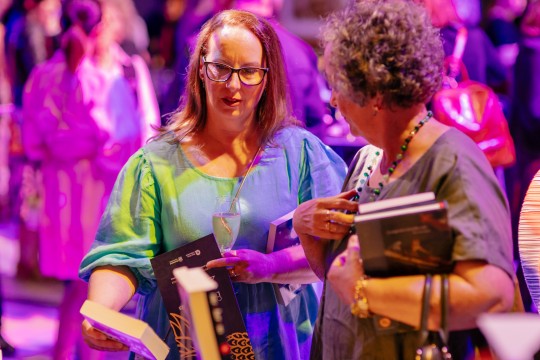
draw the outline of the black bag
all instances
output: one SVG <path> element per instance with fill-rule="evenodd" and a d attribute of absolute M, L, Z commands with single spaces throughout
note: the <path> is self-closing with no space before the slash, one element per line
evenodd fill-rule
<path fill-rule="evenodd" d="M 431 293 L 432 275 L 427 273 L 423 291 L 419 346 L 416 352 L 415 360 L 451 360 L 452 356 L 449 351 L 447 346 L 448 338 L 448 308 L 449 282 L 447 274 L 441 275 L 441 328 L 437 331 L 429 331 L 427 325 L 428 321 Z"/>

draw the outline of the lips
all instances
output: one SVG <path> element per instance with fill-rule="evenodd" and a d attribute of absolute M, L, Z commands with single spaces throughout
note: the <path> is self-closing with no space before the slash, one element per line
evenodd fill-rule
<path fill-rule="evenodd" d="M 229 106 L 235 106 L 239 104 L 240 102 L 240 100 L 233 98 L 224 98 L 222 99 L 225 104 Z"/>

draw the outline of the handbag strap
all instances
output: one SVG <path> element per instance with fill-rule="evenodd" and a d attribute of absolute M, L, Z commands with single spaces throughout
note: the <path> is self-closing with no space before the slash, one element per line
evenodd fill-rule
<path fill-rule="evenodd" d="M 422 298 L 422 305 L 420 325 L 420 346 L 422 346 L 426 341 L 429 335 L 428 323 L 431 293 L 432 287 L 432 274 L 426 274 Z M 446 346 L 448 338 L 448 322 L 449 300 L 449 281 L 448 274 L 441 274 L 441 295 L 440 299 L 441 309 L 441 317 L 439 334 L 444 345 Z"/>
<path fill-rule="evenodd" d="M 440 332 L 443 343 L 446 344 L 448 343 L 448 323 L 449 301 L 449 281 L 448 274 L 441 274 L 441 296 L 440 300 L 441 306 L 441 323 Z"/>
<path fill-rule="evenodd" d="M 428 324 L 427 326 L 429 315 L 429 305 L 431 296 L 432 280 L 432 274 L 425 274 L 425 281 L 423 290 L 422 301 L 422 306 L 420 324 L 420 339 L 419 348 L 423 345 L 427 339 L 429 335 Z"/>
<path fill-rule="evenodd" d="M 461 26 L 463 27 L 458 28 L 453 53 L 452 55 L 454 59 L 458 62 L 462 60 L 463 55 L 465 47 L 467 42 L 468 34 L 467 28 L 465 26 Z"/>
<path fill-rule="evenodd" d="M 448 76 L 455 79 L 462 72 L 462 77 L 468 79 L 468 74 L 464 65 L 462 61 L 463 55 L 467 41 L 468 37 L 468 29 L 464 26 L 460 26 L 457 30 L 454 47 L 452 55 L 448 59 L 448 69 L 449 71 Z"/>

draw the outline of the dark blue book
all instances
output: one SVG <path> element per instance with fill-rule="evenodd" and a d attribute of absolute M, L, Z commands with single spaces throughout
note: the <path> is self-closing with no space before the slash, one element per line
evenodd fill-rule
<path fill-rule="evenodd" d="M 405 205 L 397 199 L 389 199 L 390 206 L 384 210 L 384 200 L 380 201 L 377 210 L 355 216 L 355 226 L 359 239 L 362 259 L 365 273 L 373 277 L 384 277 L 433 273 L 446 273 L 451 272 L 453 267 L 452 254 L 454 243 L 454 238 L 448 220 L 446 202 L 432 201 L 409 202 Z"/>
<path fill-rule="evenodd" d="M 197 353 L 189 330 L 191 325 L 189 320 L 188 307 L 184 308 L 179 295 L 175 278 L 173 274 L 174 269 L 182 267 L 194 268 L 199 267 L 204 268 L 207 262 L 214 259 L 221 258 L 221 254 L 213 234 L 204 237 L 180 247 L 155 257 L 151 261 L 157 282 L 159 290 L 163 298 L 164 304 L 168 314 L 172 330 L 182 359 L 197 359 Z M 218 286 L 214 293 L 218 299 L 218 303 L 214 306 L 221 309 L 222 319 L 215 319 L 224 329 L 215 332 L 222 359 L 255 359 L 253 351 L 238 304 L 230 277 L 226 268 L 216 268 L 205 270 L 210 277 L 217 282 Z"/>

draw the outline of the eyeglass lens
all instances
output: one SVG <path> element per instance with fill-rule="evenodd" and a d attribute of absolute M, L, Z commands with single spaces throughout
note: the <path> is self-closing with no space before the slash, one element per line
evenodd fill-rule
<path fill-rule="evenodd" d="M 214 81 L 225 82 L 231 77 L 233 72 L 238 72 L 241 82 L 247 85 L 257 85 L 261 83 L 263 79 L 265 74 L 265 70 L 260 68 L 248 67 L 238 69 L 234 69 L 226 65 L 217 63 L 207 62 L 206 65 L 206 71 L 207 75 L 210 79 Z"/>

